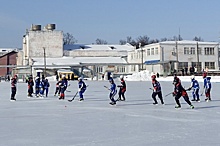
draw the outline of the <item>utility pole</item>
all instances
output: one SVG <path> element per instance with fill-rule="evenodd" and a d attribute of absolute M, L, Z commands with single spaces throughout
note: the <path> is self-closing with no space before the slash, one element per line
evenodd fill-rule
<path fill-rule="evenodd" d="M 176 41 L 176 69 L 178 73 L 178 41 Z"/>
<path fill-rule="evenodd" d="M 201 70 L 199 66 L 199 49 L 198 40 L 197 42 L 197 64 L 196 68 L 197 66 L 197 71 L 200 71 Z"/>
<path fill-rule="evenodd" d="M 45 47 L 43 47 L 43 51 L 44 59 L 44 77 L 46 77 L 46 58 Z"/>
<path fill-rule="evenodd" d="M 139 48 L 141 48 L 141 70 L 143 70 L 143 49 L 141 45 L 141 43 L 139 43 Z"/>

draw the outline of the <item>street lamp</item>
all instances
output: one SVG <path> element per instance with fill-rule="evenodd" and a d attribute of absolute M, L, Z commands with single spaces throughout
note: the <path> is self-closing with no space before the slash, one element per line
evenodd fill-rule
<path fill-rule="evenodd" d="M 43 47 L 44 60 L 44 77 L 46 77 L 46 58 L 45 47 Z"/>

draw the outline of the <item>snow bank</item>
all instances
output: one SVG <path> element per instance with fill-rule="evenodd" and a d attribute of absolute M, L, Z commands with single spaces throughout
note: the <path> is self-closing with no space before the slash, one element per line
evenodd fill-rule
<path fill-rule="evenodd" d="M 128 75 L 123 78 L 127 81 L 151 81 L 151 75 L 155 74 L 154 73 L 147 71 L 149 70 L 145 70 L 143 71 L 142 71 L 135 73 L 131 74 L 133 75 Z M 165 77 L 160 77 L 156 79 L 159 81 L 173 81 L 173 76 L 169 76 Z M 190 82 L 191 80 L 191 76 L 178 76 L 182 82 Z M 220 76 L 210 76 L 211 78 L 211 82 L 220 82 Z M 195 76 L 195 79 L 199 82 L 203 82 L 203 80 L 202 76 Z"/>

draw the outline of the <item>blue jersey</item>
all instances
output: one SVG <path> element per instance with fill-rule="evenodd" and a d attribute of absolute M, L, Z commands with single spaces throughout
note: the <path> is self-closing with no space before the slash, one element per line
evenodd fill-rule
<path fill-rule="evenodd" d="M 114 94 L 117 93 L 116 86 L 116 84 L 115 83 L 111 83 L 111 87 L 108 89 L 110 89 L 110 93 Z"/>
<path fill-rule="evenodd" d="M 194 89 L 200 89 L 198 81 L 194 79 L 192 79 L 191 82 L 191 87 Z"/>
<path fill-rule="evenodd" d="M 44 87 L 45 89 L 50 87 L 50 85 L 47 79 L 46 81 L 45 79 L 44 83 Z"/>
<path fill-rule="evenodd" d="M 86 90 L 86 86 L 85 82 L 81 81 L 78 82 L 78 87 L 83 90 Z"/>
<path fill-rule="evenodd" d="M 154 92 L 160 92 L 161 91 L 161 87 L 160 83 L 156 80 L 154 81 L 152 81 L 152 85 L 153 85 Z"/>
<path fill-rule="evenodd" d="M 40 79 L 38 78 L 36 79 L 35 80 L 35 87 L 39 87 L 40 85 Z"/>
<path fill-rule="evenodd" d="M 209 89 L 211 89 L 211 82 L 210 81 L 211 77 L 208 77 L 204 78 L 204 88 Z"/>

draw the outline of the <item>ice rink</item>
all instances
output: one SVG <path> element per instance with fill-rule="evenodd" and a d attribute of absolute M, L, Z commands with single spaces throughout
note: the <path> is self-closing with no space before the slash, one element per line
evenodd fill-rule
<path fill-rule="evenodd" d="M 64 101 L 58 100 L 58 97 L 53 96 L 55 88 L 55 81 L 50 81 L 51 86 L 48 98 L 38 99 L 34 97 L 32 99 L 27 98 L 27 83 L 18 83 L 18 91 L 16 97 L 17 101 L 14 102 L 10 101 L 10 82 L 0 82 L 0 123 L 1 127 L 0 132 L 0 145 L 3 146 L 148 146 L 207 146 L 220 145 L 218 138 L 220 138 L 220 100 L 219 96 L 220 90 L 220 83 L 212 83 L 213 88 L 211 92 L 212 102 L 204 102 L 205 97 L 201 95 L 201 103 L 192 102 L 196 109 L 191 109 L 181 97 L 182 108 L 179 110 L 174 109 L 175 103 L 172 96 L 164 97 L 165 105 L 154 105 L 151 96 L 152 91 L 148 88 L 152 86 L 150 81 L 127 81 L 126 101 L 117 102 L 116 106 L 109 105 L 110 101 L 108 97 L 109 91 L 102 86 L 106 85 L 109 86 L 109 81 L 85 81 L 89 86 L 84 96 L 85 100 L 82 102 L 78 102 L 78 95 L 73 102 L 66 101 L 72 98 L 77 90 L 77 81 L 71 81 L 67 90 L 72 92 L 66 92 L 66 97 Z M 163 96 L 173 91 L 173 86 L 171 82 L 167 81 L 161 81 Z M 183 86 L 188 87 L 191 82 L 182 82 Z M 120 82 L 116 79 L 117 86 Z M 192 97 L 190 90 L 188 95 Z"/>

